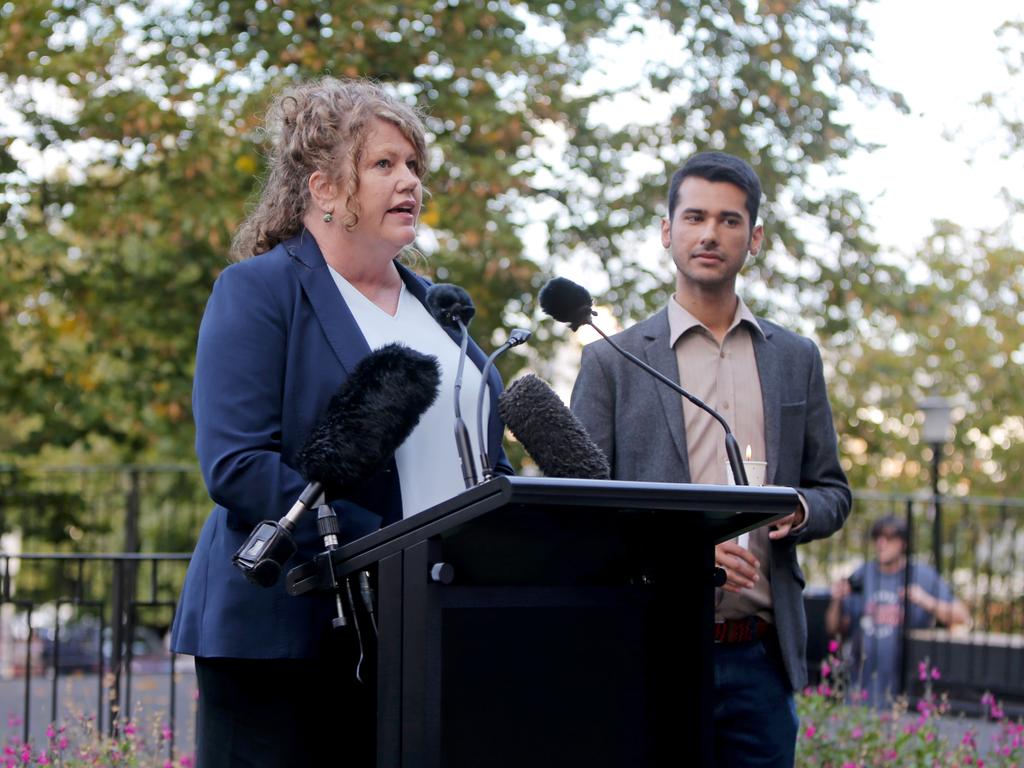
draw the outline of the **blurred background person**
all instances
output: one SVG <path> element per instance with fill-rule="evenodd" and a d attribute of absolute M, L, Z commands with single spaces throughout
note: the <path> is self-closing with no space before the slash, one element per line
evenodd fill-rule
<path fill-rule="evenodd" d="M 436 401 L 385 467 L 343 498 L 331 499 L 345 543 L 454 496 L 465 487 L 453 434 L 454 377 L 460 350 L 455 338 L 434 320 L 424 304 L 428 283 L 396 260 L 413 243 L 422 204 L 427 151 L 424 129 L 418 113 L 375 83 L 325 78 L 285 90 L 273 101 L 266 120 L 271 143 L 268 172 L 259 201 L 238 232 L 233 247 L 234 261 L 217 279 L 200 325 L 193 393 L 197 456 L 214 508 L 201 533 L 187 576 L 173 630 L 173 650 L 195 656 L 199 693 L 197 747 L 198 767 L 374 765 L 375 682 L 356 683 L 357 652 L 351 630 L 332 631 L 333 599 L 327 594 L 288 597 L 282 578 L 271 589 L 254 585 L 232 564 L 232 556 L 260 520 L 279 520 L 307 485 L 296 466 L 296 456 L 342 382 L 370 352 L 394 341 L 437 358 L 442 380 Z M 494 400 L 502 382 L 493 374 L 486 446 L 500 473 L 511 473 L 501 448 L 502 427 Z M 474 412 L 485 356 L 473 343 L 461 393 L 463 411 Z M 306 514 L 294 532 L 299 551 L 290 564 L 306 561 L 323 549 L 312 514 Z"/>
<path fill-rule="evenodd" d="M 875 558 L 857 568 L 851 576 L 832 583 L 830 602 L 826 612 L 826 629 L 828 634 L 849 639 L 849 670 L 851 690 L 866 695 L 869 705 L 885 708 L 900 689 L 901 628 L 903 613 L 908 535 L 905 521 L 893 515 L 875 520 L 870 533 L 875 549 Z M 908 629 L 961 625 L 969 622 L 969 614 L 963 603 L 955 598 L 949 585 L 930 565 L 914 562 L 910 565 L 909 612 Z"/>

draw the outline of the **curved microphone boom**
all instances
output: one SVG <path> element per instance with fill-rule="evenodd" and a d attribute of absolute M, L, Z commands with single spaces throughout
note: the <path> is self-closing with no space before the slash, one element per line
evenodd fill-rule
<path fill-rule="evenodd" d="M 372 352 L 361 361 L 331 399 L 321 419 L 311 432 L 296 458 L 296 466 L 308 483 L 290 510 L 278 521 L 262 521 L 232 558 L 251 582 L 270 587 L 277 581 L 284 564 L 297 548 L 291 535 L 303 514 L 314 506 L 322 496 L 337 496 L 378 472 L 410 434 L 423 414 L 435 401 L 439 390 L 440 376 L 437 359 L 393 342 Z"/>
<path fill-rule="evenodd" d="M 476 311 L 472 300 L 464 289 L 452 284 L 439 283 L 431 286 L 427 291 L 425 300 L 427 309 L 440 325 L 460 332 L 460 351 L 454 386 L 454 402 L 455 418 L 454 433 L 464 481 L 467 488 L 477 485 L 477 475 L 472 453 L 472 448 L 468 430 L 462 418 L 460 401 L 464 366 L 467 354 L 469 336 L 467 327 Z"/>
<path fill-rule="evenodd" d="M 749 485 L 738 443 L 728 423 L 719 413 L 701 400 L 684 389 L 677 383 L 619 346 L 599 328 L 590 319 L 597 314 L 592 309 L 592 298 L 585 288 L 566 278 L 557 277 L 547 282 L 538 295 L 542 310 L 554 319 L 569 324 L 574 332 L 582 325 L 589 325 L 619 353 L 680 395 L 712 416 L 724 428 L 726 451 L 733 477 L 736 485 Z"/>
<path fill-rule="evenodd" d="M 533 374 L 529 374 L 512 383 L 499 397 L 499 413 L 504 422 L 534 460 L 546 477 L 606 480 L 610 478 L 610 468 L 606 456 L 592 440 L 584 427 L 549 386 Z"/>
<path fill-rule="evenodd" d="M 483 406 L 485 395 L 489 390 L 488 376 L 496 358 L 511 348 L 527 342 L 532 334 L 529 330 L 521 328 L 515 328 L 511 332 L 507 341 L 503 344 L 488 357 L 482 370 L 482 382 L 478 394 L 476 415 L 478 447 L 481 461 L 483 480 L 488 480 L 494 475 L 493 467 L 488 456 L 484 431 Z"/>

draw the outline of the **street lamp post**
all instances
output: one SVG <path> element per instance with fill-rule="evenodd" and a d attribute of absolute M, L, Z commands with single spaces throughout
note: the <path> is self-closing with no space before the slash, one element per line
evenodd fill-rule
<path fill-rule="evenodd" d="M 940 396 L 928 396 L 917 405 L 924 415 L 924 421 L 921 433 L 922 441 L 930 446 L 932 455 L 931 468 L 932 499 L 934 508 L 933 527 L 933 559 L 936 570 L 942 573 L 942 560 L 941 496 L 939 492 L 940 462 L 944 445 L 949 441 L 952 422 L 952 404 L 947 398 Z"/>

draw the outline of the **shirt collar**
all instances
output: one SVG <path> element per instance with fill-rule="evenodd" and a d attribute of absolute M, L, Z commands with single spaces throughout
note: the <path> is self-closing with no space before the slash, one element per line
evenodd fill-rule
<path fill-rule="evenodd" d="M 695 328 L 702 328 L 710 335 L 710 330 L 686 309 L 676 302 L 674 294 L 669 299 L 667 309 L 670 333 L 669 338 L 670 348 L 673 348 L 680 337 Z M 737 326 L 744 322 L 756 333 L 764 339 L 764 333 L 753 314 L 740 297 L 737 297 L 737 307 L 731 324 L 728 330 L 727 335 L 733 331 Z"/>

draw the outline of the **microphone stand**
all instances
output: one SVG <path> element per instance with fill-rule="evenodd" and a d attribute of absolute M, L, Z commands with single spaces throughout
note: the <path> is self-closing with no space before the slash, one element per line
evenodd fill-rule
<path fill-rule="evenodd" d="M 454 315 L 453 319 L 457 322 L 461 335 L 460 352 L 454 387 L 454 400 L 455 418 L 454 433 L 464 481 L 467 489 L 477 485 L 478 479 L 472 453 L 472 448 L 468 430 L 462 418 L 460 399 L 464 366 L 467 355 L 468 343 L 468 329 L 460 317 Z"/>
<path fill-rule="evenodd" d="M 494 475 L 494 471 L 488 456 L 483 425 L 483 404 L 485 395 L 489 390 L 489 374 L 497 357 L 509 349 L 524 343 L 531 337 L 532 333 L 528 330 L 516 327 L 511 333 L 509 339 L 488 357 L 482 370 L 482 382 L 478 394 L 476 414 L 477 418 L 477 437 L 483 477 L 483 481 L 491 479 Z"/>
<path fill-rule="evenodd" d="M 580 322 L 591 327 L 617 351 L 633 363 L 652 375 L 678 394 L 684 397 L 718 421 L 726 433 L 725 443 L 727 456 L 733 476 L 736 485 L 748 486 L 749 484 L 738 443 L 728 424 L 720 414 L 701 400 L 684 389 L 677 383 L 619 346 L 589 319 L 585 319 Z"/>

